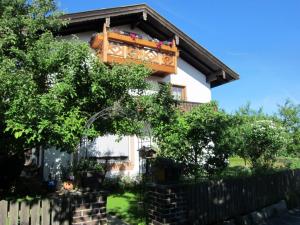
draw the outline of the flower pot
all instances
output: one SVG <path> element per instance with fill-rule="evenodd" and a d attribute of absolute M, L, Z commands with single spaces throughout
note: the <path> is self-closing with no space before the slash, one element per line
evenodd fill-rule
<path fill-rule="evenodd" d="M 74 186 L 73 181 L 67 181 L 63 182 L 63 187 L 64 189 L 69 191 L 74 189 Z"/>

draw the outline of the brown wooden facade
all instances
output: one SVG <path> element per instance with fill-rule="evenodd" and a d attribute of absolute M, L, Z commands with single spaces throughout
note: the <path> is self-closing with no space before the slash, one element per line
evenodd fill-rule
<path fill-rule="evenodd" d="M 104 23 L 103 33 L 96 34 L 91 40 L 90 44 L 93 49 L 97 51 L 97 55 L 104 63 L 131 63 L 144 64 L 148 66 L 153 70 L 153 74 L 165 76 L 166 75 L 173 74 L 177 72 L 177 64 L 178 50 L 174 40 L 171 46 L 164 44 L 159 45 L 155 42 L 143 39 L 137 38 L 133 38 L 129 36 L 110 31 L 107 31 L 106 25 Z"/>

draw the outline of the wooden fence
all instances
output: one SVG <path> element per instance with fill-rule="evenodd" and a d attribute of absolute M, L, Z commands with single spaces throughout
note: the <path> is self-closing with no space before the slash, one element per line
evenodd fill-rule
<path fill-rule="evenodd" d="M 277 202 L 284 199 L 295 207 L 298 202 L 300 194 L 300 169 L 293 171 L 285 171 L 270 175 L 256 176 L 244 178 L 229 179 L 217 181 L 210 181 L 193 184 L 177 184 L 169 185 L 153 184 L 148 186 L 148 216 L 150 224 L 204 224 L 214 224 L 227 219 L 235 218 L 241 215 L 246 214 Z"/>
<path fill-rule="evenodd" d="M 106 215 L 106 193 L 99 193 L 76 194 L 51 197 L 43 199 L 37 199 L 28 201 L 24 200 L 20 201 L 2 200 L 0 202 L 0 225 L 64 225 L 88 223 L 107 224 Z"/>

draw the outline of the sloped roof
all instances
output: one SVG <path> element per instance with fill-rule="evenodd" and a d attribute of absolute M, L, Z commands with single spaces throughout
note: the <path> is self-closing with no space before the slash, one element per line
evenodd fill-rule
<path fill-rule="evenodd" d="M 107 18 L 109 18 L 111 27 L 130 24 L 134 27 L 136 26 L 150 35 L 161 40 L 167 40 L 176 37 L 178 40 L 178 47 L 180 50 L 180 57 L 192 65 L 197 69 L 207 76 L 207 80 L 211 83 L 211 87 L 215 87 L 231 81 L 239 79 L 239 75 L 227 66 L 203 47 L 196 42 L 183 32 L 147 5 L 145 4 L 138 4 L 140 5 L 135 5 L 111 8 L 89 11 L 67 14 L 62 17 L 64 19 L 69 19 L 69 24 L 61 32 L 62 35 L 87 31 L 91 30 L 102 31 L 103 24 Z"/>

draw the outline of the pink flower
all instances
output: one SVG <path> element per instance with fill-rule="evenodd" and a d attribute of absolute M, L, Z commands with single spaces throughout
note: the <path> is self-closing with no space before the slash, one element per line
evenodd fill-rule
<path fill-rule="evenodd" d="M 130 37 L 134 40 L 136 40 L 137 36 L 138 35 L 134 33 L 130 33 Z"/>
<path fill-rule="evenodd" d="M 164 42 L 160 41 L 157 43 L 157 48 L 161 48 L 163 43 Z"/>

